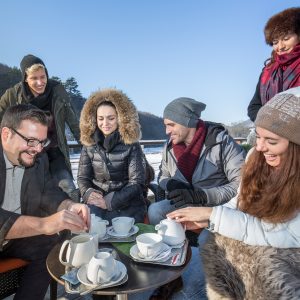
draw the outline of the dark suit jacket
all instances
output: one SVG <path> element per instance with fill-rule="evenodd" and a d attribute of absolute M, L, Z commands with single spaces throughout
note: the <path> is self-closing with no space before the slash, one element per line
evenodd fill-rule
<path fill-rule="evenodd" d="M 57 187 L 54 184 L 51 178 L 49 171 L 48 159 L 45 153 L 41 153 L 33 166 L 25 169 L 21 187 L 21 215 L 44 217 L 52 214 L 56 212 L 58 207 L 62 201 L 69 197 Z M 2 246 L 2 244 L 7 233 L 20 215 L 20 214 L 12 212 L 2 209 L 2 204 L 4 199 L 6 180 L 6 167 L 4 158 L 2 145 L 0 143 L 0 223 L 0 251 Z"/>

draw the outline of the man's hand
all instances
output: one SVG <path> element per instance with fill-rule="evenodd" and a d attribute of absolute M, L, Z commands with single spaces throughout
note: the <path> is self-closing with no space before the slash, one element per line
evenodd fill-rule
<path fill-rule="evenodd" d="M 166 187 L 168 192 L 169 190 L 169 192 L 177 189 L 191 189 L 191 185 L 188 183 L 187 183 L 173 179 L 171 179 L 167 182 Z"/>
<path fill-rule="evenodd" d="M 85 208 L 79 211 L 75 211 L 64 209 L 48 217 L 41 218 L 41 234 L 51 235 L 63 230 L 67 229 L 76 232 L 88 231 L 90 224 L 90 216 L 86 217 L 86 211 L 84 212 Z M 87 206 L 82 204 L 77 204 L 79 205 L 86 206 L 87 210 L 88 210 Z M 75 210 L 79 209 L 78 208 L 74 208 Z"/>
<path fill-rule="evenodd" d="M 171 200 L 171 204 L 172 204 L 177 208 L 179 208 L 189 204 L 200 206 L 205 206 L 207 203 L 207 196 L 205 192 L 201 190 L 193 191 L 195 190 L 185 189 L 177 189 L 168 193 L 167 199 Z"/>
<path fill-rule="evenodd" d="M 88 204 L 94 205 L 103 209 L 107 209 L 106 203 L 104 199 L 102 194 L 97 192 L 92 192 L 89 196 L 89 197 L 87 201 Z"/>
<path fill-rule="evenodd" d="M 26 216 L 20 216 L 14 223 L 8 232 L 5 238 L 10 239 L 22 238 L 30 236 L 34 236 L 43 234 L 48 235 L 56 234 L 60 231 L 67 229 L 76 232 L 87 231 L 90 226 L 90 214 L 88 206 L 84 204 L 75 203 L 70 200 L 64 200 L 59 207 L 58 212 L 50 216 L 41 218 L 40 217 Z"/>
<path fill-rule="evenodd" d="M 88 230 L 90 227 L 90 211 L 87 205 L 83 204 L 76 203 L 72 203 L 70 207 L 69 205 L 69 211 L 74 212 L 79 216 L 82 218 L 86 225 Z"/>

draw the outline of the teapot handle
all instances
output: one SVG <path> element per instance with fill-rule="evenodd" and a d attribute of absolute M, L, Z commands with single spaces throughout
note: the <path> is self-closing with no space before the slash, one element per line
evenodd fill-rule
<path fill-rule="evenodd" d="M 159 231 L 158 232 L 158 234 L 163 234 L 163 233 L 167 227 L 165 224 L 160 223 L 156 225 L 155 226 L 155 230 Z"/>
<path fill-rule="evenodd" d="M 60 249 L 59 256 L 59 261 L 64 265 L 68 266 L 70 265 L 68 261 L 64 261 L 62 257 L 65 249 L 68 244 L 70 244 L 70 240 L 65 240 L 62 245 Z M 66 258 L 67 260 L 67 257 Z"/>

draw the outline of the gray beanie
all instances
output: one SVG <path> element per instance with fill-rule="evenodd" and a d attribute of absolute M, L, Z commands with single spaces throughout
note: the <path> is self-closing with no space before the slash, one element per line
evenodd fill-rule
<path fill-rule="evenodd" d="M 164 111 L 163 116 L 164 119 L 168 119 L 174 122 L 189 128 L 196 128 L 200 117 L 201 116 L 201 112 L 205 110 L 206 105 L 193 99 L 184 97 L 181 97 L 174 100 L 167 105 Z"/>
<path fill-rule="evenodd" d="M 294 143 L 300 145 L 300 87 L 296 87 L 285 91 L 276 95 L 261 108 L 258 113 L 255 122 L 255 126 L 261 127 L 270 131 L 280 136 L 285 138 Z"/>

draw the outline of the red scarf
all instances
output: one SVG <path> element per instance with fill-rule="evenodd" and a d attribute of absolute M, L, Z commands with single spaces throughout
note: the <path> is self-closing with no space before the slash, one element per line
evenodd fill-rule
<path fill-rule="evenodd" d="M 195 134 L 192 141 L 190 145 L 186 146 L 183 142 L 179 144 L 173 146 L 174 153 L 177 160 L 177 166 L 180 171 L 188 181 L 188 182 L 192 183 L 192 177 L 198 161 L 205 139 L 207 130 L 203 121 L 199 120 Z"/>
<path fill-rule="evenodd" d="M 300 86 L 300 45 L 296 45 L 290 53 L 279 55 L 275 55 L 274 59 L 275 59 L 274 63 L 264 68 L 261 78 L 260 87 L 260 91 L 261 101 L 263 105 L 271 99 L 275 95 L 280 92 L 284 91 L 290 88 Z"/>

